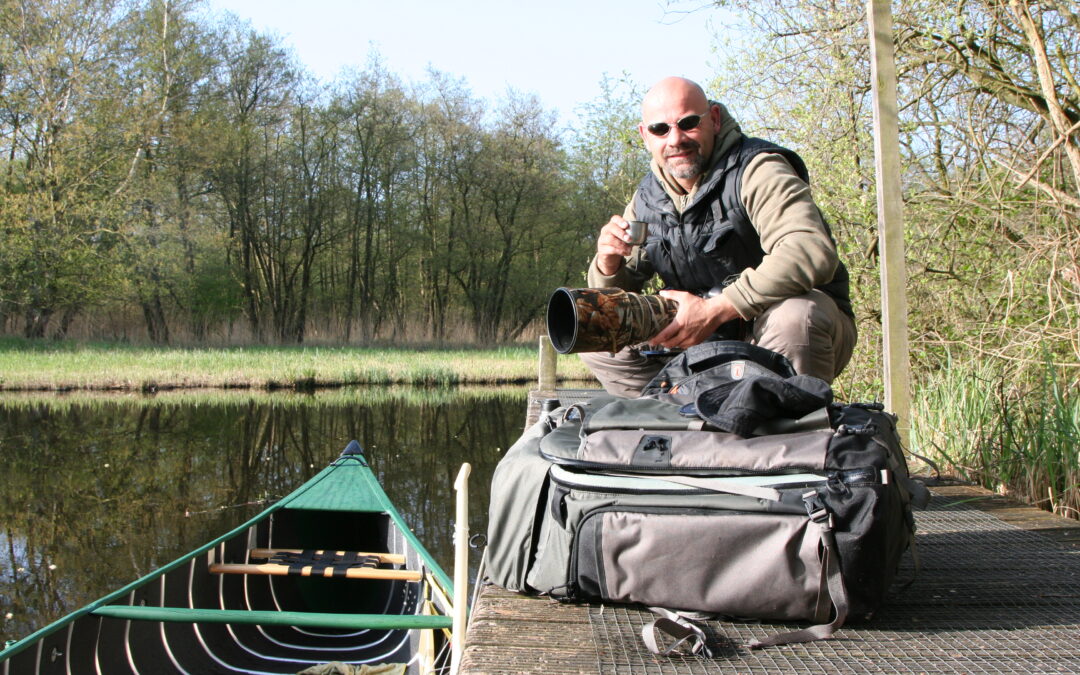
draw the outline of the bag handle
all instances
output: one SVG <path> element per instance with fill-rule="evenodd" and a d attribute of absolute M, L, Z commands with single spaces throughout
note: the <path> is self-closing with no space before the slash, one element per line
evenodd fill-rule
<path fill-rule="evenodd" d="M 723 478 L 710 478 L 676 475 L 656 475 L 649 478 L 652 479 L 719 493 L 749 497 L 769 501 L 780 502 L 782 497 L 780 491 L 772 488 L 741 483 Z M 640 478 L 638 474 L 613 472 L 608 474 L 614 476 Z"/>
<path fill-rule="evenodd" d="M 690 655 L 699 655 L 706 658 L 712 658 L 712 653 L 706 643 L 706 636 L 701 628 L 688 619 L 672 611 L 658 607 L 649 607 L 650 611 L 656 613 L 660 617 L 645 625 L 642 630 L 642 639 L 648 650 L 653 654 L 661 656 L 670 656 L 683 646 L 688 644 Z M 675 641 L 665 648 L 661 649 L 657 639 L 658 632 L 670 637 Z"/>

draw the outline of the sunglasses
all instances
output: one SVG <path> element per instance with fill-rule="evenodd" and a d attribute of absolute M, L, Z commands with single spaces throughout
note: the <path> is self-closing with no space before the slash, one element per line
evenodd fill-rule
<path fill-rule="evenodd" d="M 693 114 L 685 116 L 676 121 L 675 124 L 679 129 L 685 132 L 691 131 L 699 126 L 706 114 Z M 666 122 L 656 122 L 646 126 L 646 129 L 653 135 L 659 137 L 666 137 L 672 128 L 672 125 Z"/>

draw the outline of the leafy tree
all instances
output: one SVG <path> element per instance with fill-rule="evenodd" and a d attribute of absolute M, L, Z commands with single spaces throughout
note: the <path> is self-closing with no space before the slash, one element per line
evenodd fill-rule
<path fill-rule="evenodd" d="M 971 1 L 947 6 L 907 1 L 894 5 L 913 339 L 924 347 L 970 348 L 1012 359 L 1034 356 L 1033 344 L 1049 337 L 1058 351 L 1075 342 L 1075 288 L 1059 283 L 1075 265 L 1075 235 L 1069 233 L 1075 180 L 1063 145 L 1076 144 L 1076 130 L 1062 143 L 1063 122 L 1051 118 L 1056 104 L 1067 119 L 1075 91 L 1076 31 L 1067 29 L 1076 20 L 1063 6 L 1048 2 L 1026 8 L 1017 3 Z M 741 0 L 717 3 L 745 20 L 743 41 L 727 45 L 729 74 L 715 86 L 753 130 L 787 141 L 809 161 L 816 196 L 831 220 L 853 276 L 863 338 L 849 375 L 873 363 L 877 349 L 876 237 L 874 233 L 869 70 L 863 3 L 795 0 L 766 11 Z M 1029 172 L 1025 157 L 1041 167 L 1023 187 L 1015 176 Z M 1037 286 L 1049 276 L 1057 277 L 1046 295 Z M 935 351 L 924 349 L 916 355 L 931 358 Z"/>
<path fill-rule="evenodd" d="M 347 340 L 351 336 L 354 321 L 358 321 L 362 339 L 369 340 L 378 334 L 384 320 L 390 319 L 396 331 L 404 330 L 408 275 L 399 263 L 410 258 L 416 237 L 410 230 L 408 176 L 415 166 L 417 150 L 413 135 L 420 124 L 415 103 L 410 99 L 397 78 L 386 71 L 378 59 L 373 59 L 368 69 L 345 83 L 344 91 L 333 105 L 339 118 L 339 131 L 343 157 L 340 178 L 342 195 L 347 197 L 341 240 L 343 256 L 342 292 L 334 294 L 340 300 L 335 309 Z"/>
<path fill-rule="evenodd" d="M 600 94 L 595 101 L 582 105 L 577 111 L 578 123 L 572 130 L 568 160 L 564 172 L 570 183 L 562 223 L 575 240 L 567 250 L 575 253 L 567 260 L 574 266 L 564 271 L 578 285 L 584 284 L 587 267 L 595 250 L 596 235 L 613 214 L 622 214 L 642 177 L 648 170 L 648 156 L 637 129 L 640 118 L 640 102 L 645 93 L 624 74 L 619 80 L 604 76 L 600 83 Z"/>
<path fill-rule="evenodd" d="M 55 334 L 62 335 L 79 311 L 88 304 L 107 296 L 118 275 L 109 273 L 116 239 L 116 168 L 124 148 L 123 119 L 116 104 L 124 97 L 122 69 L 112 58 L 119 50 L 117 40 L 130 16 L 127 6 L 116 0 L 101 2 L 20 0 L 0 4 L 0 54 L 4 55 L 0 110 L 0 142 L 4 147 L 3 189 L 6 196 L 0 209 L 0 222 L 5 242 L 2 267 L 8 273 L 2 282 L 5 306 L 23 316 L 25 336 L 44 337 L 54 316 L 61 318 Z"/>
<path fill-rule="evenodd" d="M 215 191 L 223 200 L 227 214 L 229 261 L 237 266 L 244 298 L 244 309 L 251 333 L 261 340 L 268 337 L 268 327 L 276 327 L 277 339 L 284 339 L 289 332 L 287 300 L 282 294 L 282 285 L 291 274 L 288 242 L 282 239 L 287 227 L 269 191 L 278 185 L 281 156 L 297 75 L 287 53 L 272 40 L 238 24 L 227 27 L 222 37 L 222 58 L 216 82 L 220 89 L 217 151 L 211 175 Z"/>

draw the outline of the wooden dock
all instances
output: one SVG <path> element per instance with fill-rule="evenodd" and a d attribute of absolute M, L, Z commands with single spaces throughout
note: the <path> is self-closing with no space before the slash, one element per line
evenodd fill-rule
<path fill-rule="evenodd" d="M 622 606 L 560 604 L 550 599 L 515 594 L 489 584 L 480 589 L 467 634 L 461 672 L 473 674 L 722 673 L 1080 673 L 1080 522 L 1019 504 L 978 487 L 956 484 L 935 484 L 930 509 L 916 513 L 918 550 L 922 568 L 909 587 L 895 590 L 873 621 L 846 625 L 830 640 L 751 651 L 743 646 L 752 639 L 789 629 L 795 625 L 710 621 L 704 625 L 715 655 L 710 659 L 694 657 L 661 658 L 650 655 L 641 643 L 640 630 L 654 616 L 645 610 Z M 531 394 L 529 419 L 535 419 L 541 399 L 553 396 L 550 391 Z M 559 390 L 561 400 L 588 397 L 593 392 Z M 915 573 L 909 560 L 900 577 Z"/>

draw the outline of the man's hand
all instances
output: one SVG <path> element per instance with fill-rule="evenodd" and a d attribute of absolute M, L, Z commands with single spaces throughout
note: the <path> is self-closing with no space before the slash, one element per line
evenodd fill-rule
<path fill-rule="evenodd" d="M 597 256 L 596 261 L 598 270 L 605 276 L 610 276 L 616 273 L 624 263 L 624 258 L 630 255 L 633 246 L 629 243 L 628 222 L 620 216 L 614 214 L 609 222 L 602 227 L 597 242 Z"/>
<path fill-rule="evenodd" d="M 666 328 L 648 341 L 651 345 L 672 348 L 685 348 L 701 343 L 713 333 L 721 324 L 739 317 L 737 310 L 722 294 L 705 299 L 693 294 L 681 291 L 663 290 L 659 295 L 676 301 L 679 305 L 675 318 Z"/>

